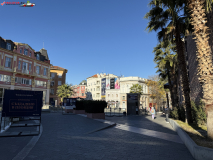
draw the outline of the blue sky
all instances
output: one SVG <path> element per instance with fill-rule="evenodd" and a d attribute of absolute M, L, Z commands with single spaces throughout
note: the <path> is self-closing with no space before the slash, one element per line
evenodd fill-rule
<path fill-rule="evenodd" d="M 138 76 L 146 79 L 150 75 L 155 75 L 156 69 L 153 61 L 154 55 L 152 52 L 157 43 L 156 32 L 148 33 L 145 31 L 148 21 L 142 18 L 149 10 L 148 4 L 150 0 L 65 0 L 61 1 L 51 0 L 32 0 L 29 2 L 37 4 L 33 7 L 20 7 L 16 5 L 8 5 L 0 6 L 1 22 L 1 27 L 0 36 L 6 39 L 11 39 L 12 41 L 26 43 L 30 45 L 33 49 L 37 51 L 43 48 L 43 40 L 44 42 L 44 48 L 47 49 L 51 64 L 68 69 L 67 78 L 67 83 L 78 84 L 83 80 L 95 74 L 103 72 L 110 73 L 120 76 L 121 74 L 125 76 Z M 25 0 L 16 2 L 27 2 Z"/>

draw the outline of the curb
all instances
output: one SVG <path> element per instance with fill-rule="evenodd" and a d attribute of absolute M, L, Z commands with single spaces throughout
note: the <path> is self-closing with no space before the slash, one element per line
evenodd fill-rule
<path fill-rule="evenodd" d="M 169 121 L 174 130 L 177 132 L 181 139 L 184 143 L 190 152 L 194 159 L 195 158 L 197 160 L 213 160 L 213 149 L 208 148 L 206 147 L 198 146 L 190 137 L 177 123 L 178 122 L 176 122 L 169 118 Z"/>
<path fill-rule="evenodd" d="M 43 127 L 41 123 L 40 130 L 41 128 L 40 133 L 38 136 L 33 136 L 33 137 L 23 149 L 11 160 L 24 160 L 27 156 L 29 153 L 33 148 L 36 144 L 40 138 L 40 135 L 41 137 L 43 131 Z M 33 120 L 36 122 L 38 122 L 38 120 Z M 38 126 L 37 129 L 38 131 Z"/>

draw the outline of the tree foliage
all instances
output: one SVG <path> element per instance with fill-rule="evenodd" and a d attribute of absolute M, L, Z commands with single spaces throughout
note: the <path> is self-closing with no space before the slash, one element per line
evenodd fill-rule
<path fill-rule="evenodd" d="M 166 97 L 166 94 L 164 88 L 162 86 L 160 79 L 158 75 L 153 75 L 155 76 L 149 76 L 148 80 L 146 81 L 147 87 L 148 85 L 149 95 L 152 100 L 152 107 L 153 105 L 153 101 L 156 100 L 157 102 L 158 104 L 158 102 L 166 99 L 165 95 Z"/>
<path fill-rule="evenodd" d="M 131 88 L 130 89 L 130 93 L 139 93 L 141 96 L 143 93 L 143 89 L 141 85 L 137 84 L 133 84 Z"/>
<path fill-rule="evenodd" d="M 57 96 L 61 98 L 61 101 L 63 101 L 63 98 L 67 98 L 72 97 L 70 96 L 74 94 L 73 88 L 72 90 L 72 85 L 70 84 L 64 84 L 60 86 L 58 86 L 57 91 Z"/>

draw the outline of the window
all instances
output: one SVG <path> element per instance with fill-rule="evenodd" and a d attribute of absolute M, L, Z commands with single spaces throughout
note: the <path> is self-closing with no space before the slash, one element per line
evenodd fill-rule
<path fill-rule="evenodd" d="M 40 66 L 36 66 L 36 73 L 39 74 L 40 74 Z"/>
<path fill-rule="evenodd" d="M 58 75 L 58 78 L 62 78 L 62 75 Z"/>
<path fill-rule="evenodd" d="M 82 93 L 82 96 L 84 96 L 84 93 Z"/>
<path fill-rule="evenodd" d="M 24 62 L 23 61 L 22 70 L 27 70 L 27 64 L 28 63 Z"/>
<path fill-rule="evenodd" d="M 38 86 L 46 87 L 46 82 L 45 81 L 41 81 L 35 80 L 35 85 Z"/>
<path fill-rule="evenodd" d="M 94 90 L 95 92 L 95 87 Z"/>
<path fill-rule="evenodd" d="M 44 68 L 44 72 L 43 75 L 46 76 L 47 74 L 47 68 Z"/>
<path fill-rule="evenodd" d="M 125 100 L 125 96 L 124 95 L 122 99 Z"/>
<path fill-rule="evenodd" d="M 29 54 L 30 58 L 31 56 L 31 51 Z"/>
<path fill-rule="evenodd" d="M 108 97 L 110 97 L 110 94 L 108 94 Z"/>
<path fill-rule="evenodd" d="M 55 77 L 55 73 L 51 73 L 51 77 L 54 78 Z"/>
<path fill-rule="evenodd" d="M 7 82 L 11 82 L 11 76 L 5 75 L 1 75 L 0 73 L 0 81 Z"/>
<path fill-rule="evenodd" d="M 28 55 L 28 50 L 26 49 L 24 49 L 24 55 Z"/>
<path fill-rule="evenodd" d="M 20 50 L 20 53 L 22 53 L 22 47 Z"/>
<path fill-rule="evenodd" d="M 112 96 L 113 98 L 113 93 Z"/>
<path fill-rule="evenodd" d="M 11 50 L 11 44 L 9 43 L 7 43 L 7 50 Z"/>
<path fill-rule="evenodd" d="M 54 89 L 51 89 L 50 92 L 52 94 L 54 94 Z"/>
<path fill-rule="evenodd" d="M 61 85 L 61 81 L 58 81 L 58 85 Z"/>
<path fill-rule="evenodd" d="M 31 71 L 31 64 L 29 64 L 29 71 Z"/>
<path fill-rule="evenodd" d="M 23 78 L 19 77 L 16 77 L 15 79 L 15 83 L 22 84 L 31 85 L 32 83 L 31 84 L 32 80 L 30 79 Z"/>
<path fill-rule="evenodd" d="M 37 54 L 37 60 L 40 60 L 40 56 L 41 55 Z"/>
<path fill-rule="evenodd" d="M 22 69 L 21 68 L 21 61 L 19 61 L 18 64 L 18 70 Z"/>
<path fill-rule="evenodd" d="M 116 94 L 116 97 L 118 97 L 118 94 Z"/>
<path fill-rule="evenodd" d="M 51 81 L 51 86 L 54 86 L 54 81 Z"/>
<path fill-rule="evenodd" d="M 7 57 L 6 58 L 5 67 L 11 68 L 11 58 Z"/>
<path fill-rule="evenodd" d="M 91 90 L 92 92 L 92 89 Z"/>

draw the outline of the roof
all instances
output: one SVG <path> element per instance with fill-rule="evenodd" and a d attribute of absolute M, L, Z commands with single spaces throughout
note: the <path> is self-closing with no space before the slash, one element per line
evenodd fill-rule
<path fill-rule="evenodd" d="M 57 66 L 51 66 L 50 69 L 56 69 L 61 70 L 65 70 L 67 69 Z"/>
<path fill-rule="evenodd" d="M 97 74 L 94 75 L 90 77 L 87 78 L 98 78 Z"/>

